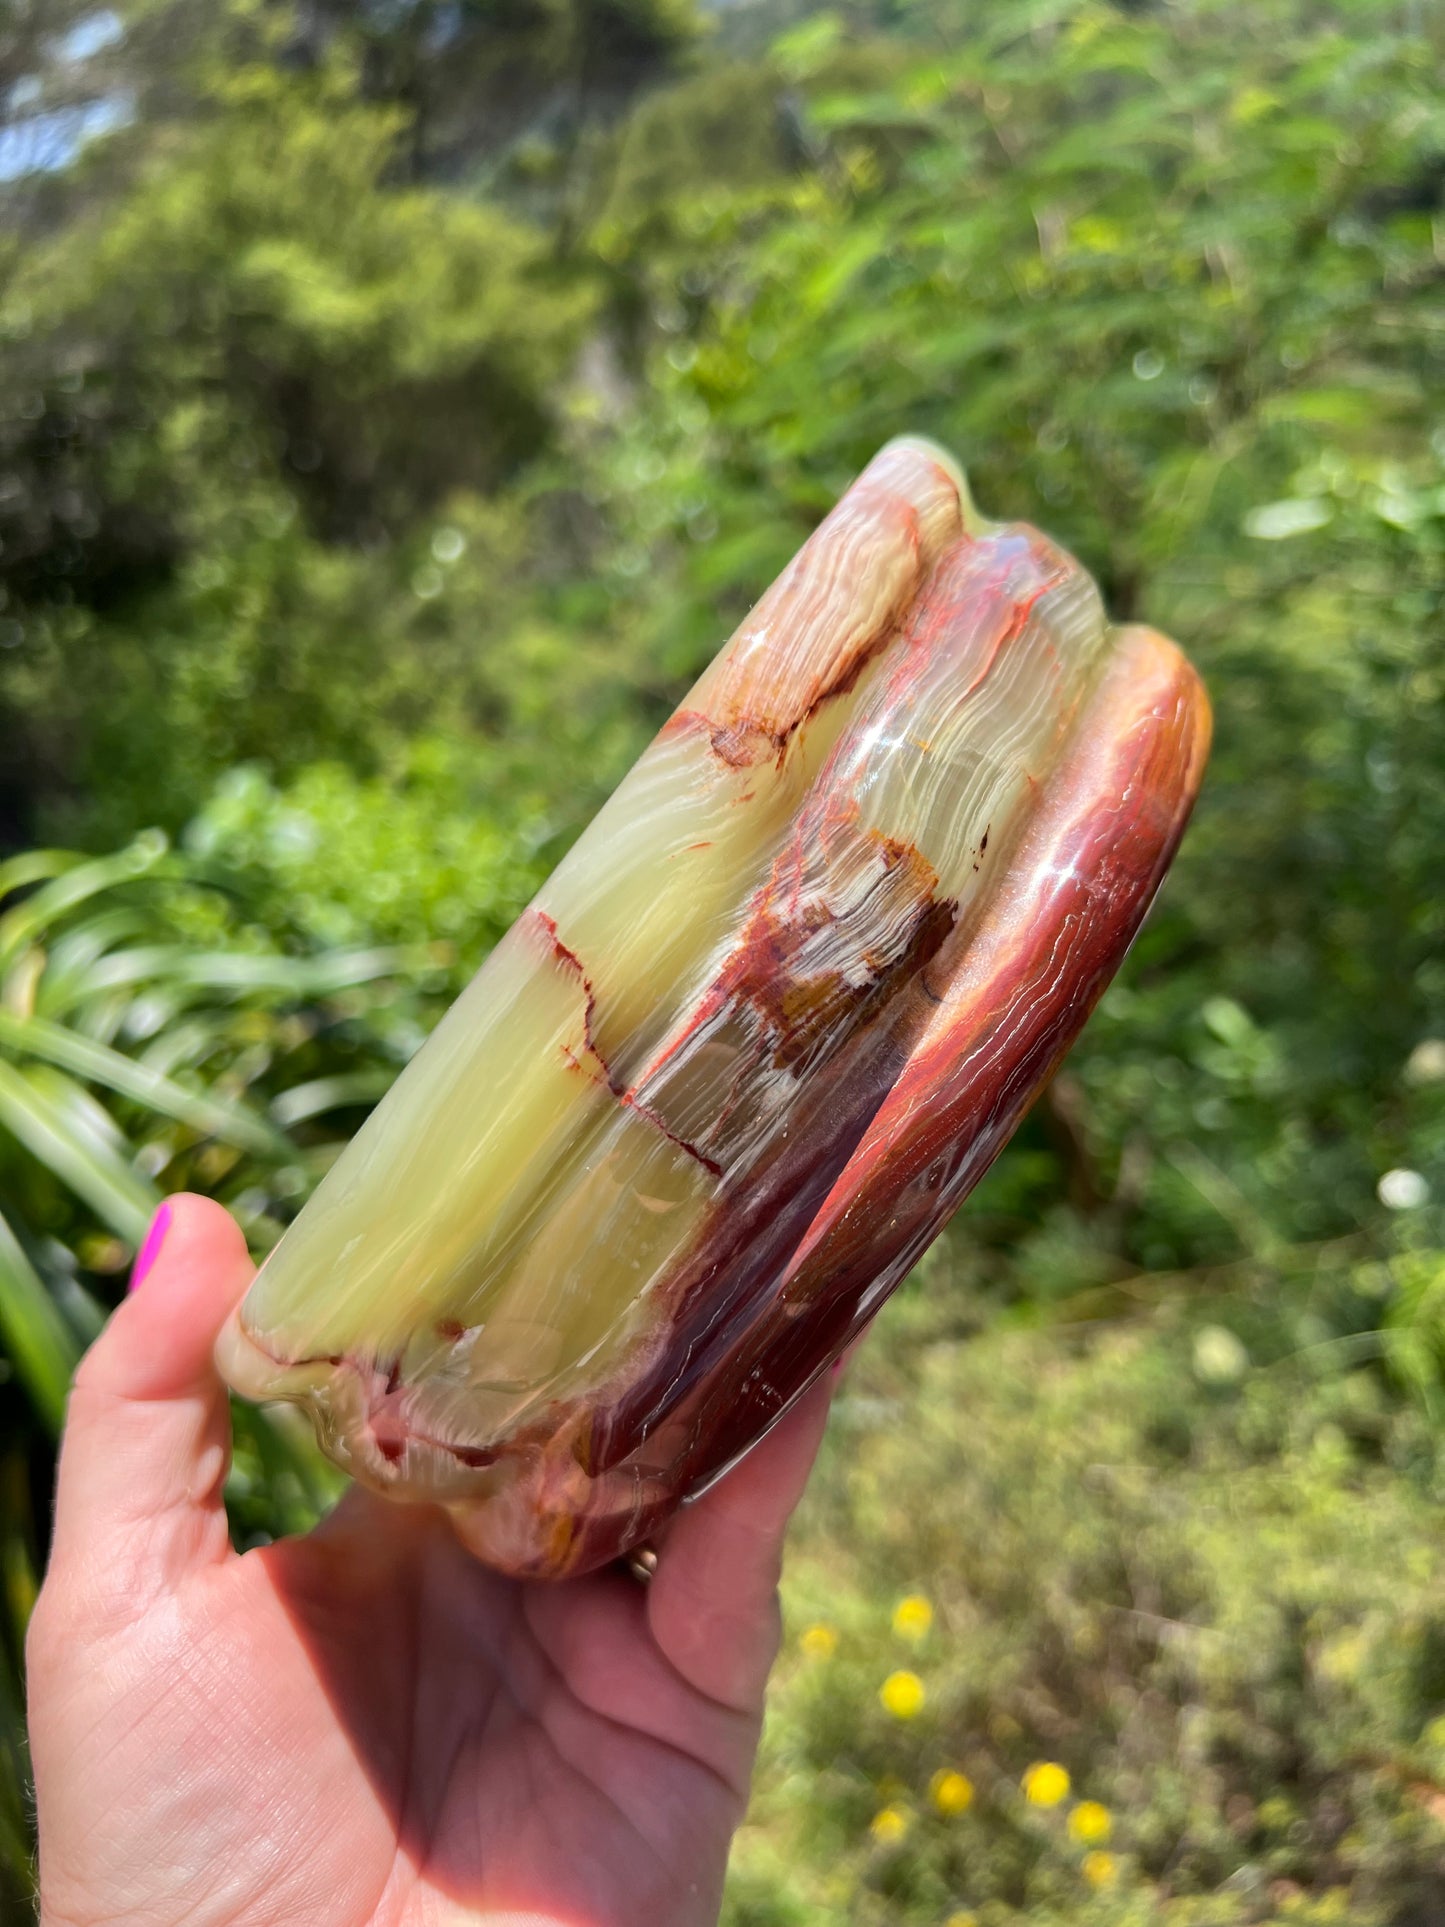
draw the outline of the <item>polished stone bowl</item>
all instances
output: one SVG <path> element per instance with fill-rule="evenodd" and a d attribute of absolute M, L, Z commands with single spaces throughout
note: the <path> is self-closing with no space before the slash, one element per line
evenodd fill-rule
<path fill-rule="evenodd" d="M 447 1506 L 464 1541 L 500 1570 L 539 1577 L 586 1571 L 623 1554 L 756 1441 L 874 1314 L 990 1163 L 1072 1042 L 1132 940 L 1177 846 L 1202 775 L 1211 725 L 1201 681 L 1173 644 L 1146 628 L 1110 626 L 1085 570 L 1032 528 L 983 522 L 955 465 L 930 443 L 905 438 L 877 455 L 740 627 L 347 1149 L 262 1269 L 218 1349 L 224 1375 L 245 1396 L 300 1400 L 332 1458 L 379 1492 Z"/>

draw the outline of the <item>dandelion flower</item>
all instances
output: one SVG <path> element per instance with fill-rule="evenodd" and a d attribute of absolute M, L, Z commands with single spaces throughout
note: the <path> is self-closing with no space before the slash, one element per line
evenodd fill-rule
<path fill-rule="evenodd" d="M 1079 1803 L 1069 1815 L 1068 1830 L 1071 1837 L 1082 1845 L 1098 1845 L 1108 1841 L 1112 1831 L 1112 1817 L 1108 1809 L 1098 1801 L 1086 1800 Z"/>
<path fill-rule="evenodd" d="M 886 1711 L 899 1720 L 911 1720 L 921 1711 L 926 1699 L 926 1691 L 922 1681 L 914 1672 L 899 1669 L 888 1676 L 879 1688 L 879 1699 Z"/>
<path fill-rule="evenodd" d="M 901 1841 L 908 1833 L 912 1824 L 912 1817 L 907 1809 L 895 1803 L 884 1807 L 874 1816 L 870 1824 L 870 1833 L 875 1840 L 884 1845 L 892 1845 Z"/>
<path fill-rule="evenodd" d="M 1110 1885 L 1117 1879 L 1118 1868 L 1114 1854 L 1101 1850 L 1093 1850 L 1084 1856 L 1082 1863 L 1082 1873 L 1087 1882 L 1097 1890 Z"/>
<path fill-rule="evenodd" d="M 930 1782 L 930 1796 L 939 1813 L 951 1816 L 965 1812 L 972 1804 L 975 1790 L 972 1783 L 964 1773 L 951 1769 L 941 1769 L 934 1773 Z"/>
<path fill-rule="evenodd" d="M 824 1623 L 815 1623 L 805 1628 L 800 1639 L 800 1646 L 804 1655 L 811 1659 L 825 1660 L 833 1656 L 839 1644 L 839 1635 L 833 1627 Z"/>
<path fill-rule="evenodd" d="M 934 1615 L 931 1603 L 921 1594 L 911 1594 L 899 1601 L 892 1616 L 892 1627 L 895 1634 L 912 1642 L 922 1641 L 932 1626 Z"/>
<path fill-rule="evenodd" d="M 1052 1808 L 1061 1803 L 1069 1794 L 1071 1783 L 1067 1769 L 1053 1761 L 1031 1763 L 1023 1775 L 1022 1787 L 1029 1804 L 1044 1808 Z"/>
<path fill-rule="evenodd" d="M 944 1927 L 978 1927 L 976 1914 L 970 1910 L 964 1909 L 955 1911 L 949 1915 L 944 1923 Z"/>

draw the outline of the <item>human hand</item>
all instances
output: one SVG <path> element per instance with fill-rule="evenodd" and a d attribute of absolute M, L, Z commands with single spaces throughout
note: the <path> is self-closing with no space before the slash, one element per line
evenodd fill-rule
<path fill-rule="evenodd" d="M 28 1652 L 30 1716 L 39 1826 L 42 1927 L 346 1927 L 365 1922 L 394 1927 L 688 1927 L 716 1920 L 729 1839 L 745 1807 L 766 1679 L 780 1637 L 776 1589 L 785 1525 L 801 1493 L 827 1417 L 828 1387 L 818 1386 L 737 1469 L 671 1523 L 648 1587 L 615 1570 L 560 1584 L 517 1584 L 483 1569 L 461 1547 L 440 1510 L 397 1507 L 357 1488 L 308 1536 L 237 1554 L 230 1545 L 221 1494 L 231 1448 L 227 1397 L 210 1361 L 215 1336 L 253 1273 L 239 1229 L 214 1202 L 174 1197 L 151 1268 L 80 1365 L 61 1456 L 52 1560 L 31 1625 Z"/>

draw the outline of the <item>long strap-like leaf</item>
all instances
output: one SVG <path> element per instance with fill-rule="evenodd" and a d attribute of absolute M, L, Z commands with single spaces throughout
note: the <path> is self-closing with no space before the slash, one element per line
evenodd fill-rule
<path fill-rule="evenodd" d="M 7 969 L 24 946 L 49 928 L 55 920 L 89 898 L 117 884 L 129 881 L 153 868 L 166 851 L 164 838 L 143 835 L 121 853 L 81 863 L 52 879 L 0 918 L 0 970 Z"/>
<path fill-rule="evenodd" d="M 0 1216 L 0 1341 L 36 1409 L 53 1435 L 58 1433 L 63 1419 L 67 1392 L 81 1347 L 4 1216 Z"/>
<path fill-rule="evenodd" d="M 291 997 L 319 997 L 385 977 L 404 977 L 438 966 L 436 949 L 417 944 L 341 950 L 314 957 L 293 957 L 273 953 L 191 952 L 180 946 L 136 946 L 113 953 L 93 964 L 89 981 L 92 990 L 162 979 L 168 984 L 198 989 L 243 992 L 273 990 Z"/>
<path fill-rule="evenodd" d="M 0 1060 L 0 1125 L 10 1130 L 16 1139 L 93 1208 L 112 1229 L 132 1243 L 139 1244 L 161 1195 L 111 1149 L 77 1127 L 50 1095 L 42 1092 L 14 1066 Z"/>
<path fill-rule="evenodd" d="M 276 1096 L 270 1104 L 271 1114 L 278 1124 L 287 1128 L 336 1109 L 375 1104 L 384 1096 L 394 1080 L 393 1071 L 378 1067 L 362 1071 L 335 1074 L 296 1085 Z"/>
<path fill-rule="evenodd" d="M 20 1018 L 0 1008 L 0 1045 L 44 1060 L 108 1088 L 195 1129 L 266 1157 L 289 1157 L 292 1149 L 283 1133 L 239 1105 L 189 1091 L 159 1071 L 65 1027 L 37 1017 Z"/>

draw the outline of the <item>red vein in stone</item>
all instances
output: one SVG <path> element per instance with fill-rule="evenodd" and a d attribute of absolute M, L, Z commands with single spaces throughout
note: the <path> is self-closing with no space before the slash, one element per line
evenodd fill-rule
<path fill-rule="evenodd" d="M 615 1078 L 597 1041 L 594 1028 L 598 994 L 577 953 L 560 938 L 556 921 L 548 912 L 534 905 L 529 914 L 540 924 L 557 960 L 577 976 L 584 994 L 583 1033 L 586 1046 L 601 1067 L 606 1085 L 617 1096 L 622 1097 L 624 1088 Z M 574 1055 L 563 1045 L 564 1052 L 575 1067 L 581 1069 Z"/>

